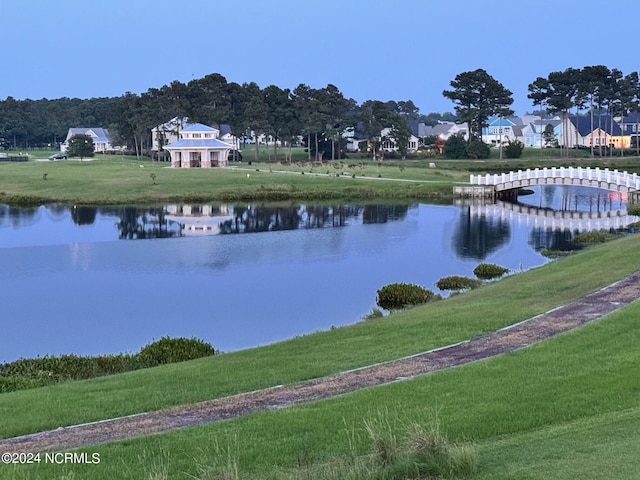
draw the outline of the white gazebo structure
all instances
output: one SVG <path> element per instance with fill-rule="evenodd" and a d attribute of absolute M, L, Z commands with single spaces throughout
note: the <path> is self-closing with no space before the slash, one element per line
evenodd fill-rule
<path fill-rule="evenodd" d="M 174 168 L 201 168 L 224 167 L 228 165 L 228 155 L 233 146 L 218 139 L 219 130 L 213 128 L 199 123 L 186 124 L 180 132 L 180 138 L 176 141 L 162 147 L 169 152 L 171 157 L 171 166 Z"/>

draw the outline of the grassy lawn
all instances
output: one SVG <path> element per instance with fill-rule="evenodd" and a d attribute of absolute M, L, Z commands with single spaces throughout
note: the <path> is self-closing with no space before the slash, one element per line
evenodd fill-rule
<path fill-rule="evenodd" d="M 452 181 L 468 181 L 467 173 L 443 174 L 434 171 L 416 174 L 412 183 L 379 180 L 370 166 L 371 175 L 361 178 L 328 176 L 323 168 L 315 175 L 308 172 L 302 175 L 303 167 L 263 164 L 248 165 L 244 163 L 225 169 L 172 169 L 165 163 L 138 161 L 133 158 L 109 156 L 87 161 L 72 160 L 52 162 L 0 163 L 0 202 L 13 203 L 27 202 L 38 203 L 50 201 L 91 204 L 167 202 L 182 199 L 189 201 L 218 200 L 222 201 L 258 199 L 262 200 L 360 198 L 412 198 L 426 196 L 450 195 Z M 381 167 L 383 177 L 400 169 L 396 167 Z M 367 175 L 367 169 L 358 173 Z M 404 178 L 412 178 L 408 173 Z"/>
<path fill-rule="evenodd" d="M 541 151 L 532 151 L 519 160 L 499 161 L 494 158 L 484 161 L 450 160 L 386 160 L 379 162 L 363 159 L 319 164 L 303 161 L 283 162 L 235 163 L 228 169 L 170 169 L 168 164 L 124 156 L 102 155 L 82 161 L 75 159 L 52 162 L 39 160 L 48 156 L 49 152 L 35 152 L 27 163 L 0 162 L 0 203 L 35 203 L 54 202 L 92 204 L 154 203 L 179 201 L 288 200 L 430 198 L 451 197 L 453 184 L 467 183 L 470 173 L 491 173 L 534 167 L 569 165 L 600 166 L 640 172 L 640 160 L 636 157 L 605 159 L 561 159 L 557 157 L 543 157 Z M 429 168 L 430 161 L 436 162 L 436 168 Z"/>
<path fill-rule="evenodd" d="M 398 436 L 407 420 L 428 424 L 436 413 L 451 440 L 473 440 L 480 451 L 480 478 L 584 478 L 603 478 L 596 476 L 543 476 L 561 466 L 568 472 L 574 460 L 564 462 L 569 453 L 589 454 L 623 473 L 605 478 L 626 478 L 633 461 L 606 456 L 615 449 L 634 453 L 638 448 L 630 429 L 640 422 L 637 376 L 640 304 L 635 304 L 616 314 L 580 330 L 512 354 L 406 382 L 375 388 L 327 401 L 168 434 L 87 449 L 101 454 L 101 464 L 69 467 L 51 466 L 0 468 L 0 476 L 9 471 L 12 478 L 51 478 L 72 472 L 80 478 L 180 478 L 215 478 L 201 472 L 230 459 L 252 478 L 283 478 L 302 456 L 312 455 L 314 462 L 323 462 L 332 456 L 363 452 L 369 445 L 362 423 L 386 411 Z M 0 395 L 3 437 L 49 428 L 132 413 L 296 381 L 420 351 L 468 338 L 535 315 L 596 289 L 640 268 L 640 236 L 629 236 L 438 303 L 412 309 L 386 318 L 301 337 L 274 345 L 122 375 Z M 545 444 L 547 439 L 566 444 L 562 454 Z M 530 443 L 532 451 L 523 456 L 517 448 Z M 530 469 L 526 458 L 541 464 L 539 469 Z M 152 477 L 155 469 L 168 475 Z"/>

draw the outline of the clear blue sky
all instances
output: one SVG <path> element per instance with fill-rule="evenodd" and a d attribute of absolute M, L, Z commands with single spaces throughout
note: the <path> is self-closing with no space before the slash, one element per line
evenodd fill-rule
<path fill-rule="evenodd" d="M 453 111 L 453 104 L 441 95 L 457 73 L 482 68 L 514 93 L 514 108 L 519 115 L 533 108 L 526 96 L 528 83 L 552 71 L 601 64 L 620 69 L 625 74 L 639 69 L 638 55 L 640 8 L 639 0 L 480 0 L 187 0 L 0 0 L 0 33 L 3 43 L 0 82 L 0 98 L 115 97 L 128 91 L 139 94 L 177 80 L 185 83 L 214 72 L 223 75 L 230 82 L 255 82 L 262 88 L 271 84 L 292 89 L 302 82 L 318 89 L 332 82 L 347 96 L 361 103 L 368 99 L 414 101 L 422 113 Z"/>

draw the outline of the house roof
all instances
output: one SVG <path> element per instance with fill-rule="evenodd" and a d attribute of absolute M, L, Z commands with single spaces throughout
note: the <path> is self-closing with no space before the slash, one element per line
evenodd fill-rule
<path fill-rule="evenodd" d="M 234 147 L 226 142 L 223 142 L 217 139 L 181 139 L 177 141 L 164 146 L 165 149 L 197 148 L 230 149 Z"/>
<path fill-rule="evenodd" d="M 72 136 L 77 135 L 91 135 L 93 139 L 94 143 L 100 142 L 103 143 L 108 143 L 110 140 L 110 136 L 108 130 L 103 128 L 93 127 L 92 128 L 86 127 L 80 127 L 76 128 L 70 128 L 67 135 L 66 140 L 68 141 Z"/>
<path fill-rule="evenodd" d="M 620 136 L 622 133 L 620 126 L 614 121 L 610 115 L 593 116 L 593 126 L 591 122 L 591 116 L 588 115 L 584 116 L 577 116 L 573 115 L 568 117 L 568 118 L 576 128 L 581 136 L 585 137 L 600 127 L 605 132 L 610 133 L 614 136 Z"/>
<path fill-rule="evenodd" d="M 182 130 L 184 132 L 207 132 L 220 131 L 212 127 L 199 123 L 187 123 Z"/>
<path fill-rule="evenodd" d="M 173 117 L 172 119 L 165 123 L 157 126 L 152 129 L 152 131 L 156 131 L 160 130 L 165 131 L 175 131 L 180 126 L 188 124 L 188 117 L 177 118 L 179 117 Z"/>
<path fill-rule="evenodd" d="M 223 136 L 229 133 L 230 134 L 232 134 L 232 130 L 229 124 L 220 124 L 219 127 L 220 135 Z"/>
<path fill-rule="evenodd" d="M 515 122 L 511 119 L 507 117 L 493 116 L 494 117 L 490 117 L 487 121 L 488 126 L 511 126 L 516 125 L 516 122 Z"/>
<path fill-rule="evenodd" d="M 421 137 L 443 135 L 447 136 L 455 127 L 455 125 L 451 123 L 442 123 L 434 126 L 429 126 L 421 124 L 420 128 L 419 133 Z"/>
<path fill-rule="evenodd" d="M 419 132 L 420 124 L 417 120 L 413 119 L 407 119 L 407 124 L 411 130 L 413 135 L 417 137 L 419 136 Z"/>
<path fill-rule="evenodd" d="M 512 130 L 515 136 L 519 137 L 523 136 L 523 131 L 525 127 L 524 125 L 513 125 L 512 128 Z"/>
<path fill-rule="evenodd" d="M 640 113 L 636 112 L 631 112 L 630 114 L 624 117 L 623 122 L 624 123 L 632 123 L 634 124 L 640 122 Z"/>

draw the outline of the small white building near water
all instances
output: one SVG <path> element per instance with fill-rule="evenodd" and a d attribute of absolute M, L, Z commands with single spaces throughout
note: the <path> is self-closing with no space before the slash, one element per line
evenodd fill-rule
<path fill-rule="evenodd" d="M 199 123 L 186 124 L 179 134 L 180 138 L 176 141 L 162 147 L 168 151 L 171 157 L 171 167 L 176 168 L 201 168 L 224 167 L 228 166 L 228 158 L 229 152 L 233 149 L 233 145 L 229 144 L 218 139 L 219 130 L 213 128 Z"/>

